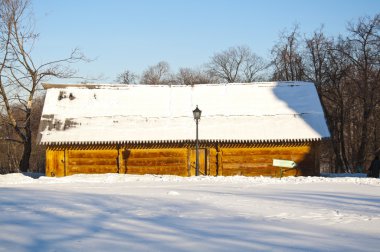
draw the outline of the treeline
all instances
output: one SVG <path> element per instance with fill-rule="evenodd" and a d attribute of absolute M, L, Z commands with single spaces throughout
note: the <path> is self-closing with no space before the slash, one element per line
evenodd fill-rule
<path fill-rule="evenodd" d="M 282 36 L 279 42 L 272 50 L 272 59 L 273 69 L 272 80 L 300 80 L 311 81 L 315 83 L 325 112 L 331 135 L 331 145 L 332 151 L 327 153 L 330 167 L 336 172 L 358 172 L 367 167 L 370 161 L 380 150 L 380 34 L 380 14 L 371 17 L 362 17 L 357 22 L 347 25 L 347 36 L 329 37 L 324 34 L 323 29 L 317 30 L 310 36 L 301 37 L 297 27 L 291 32 Z"/>
<path fill-rule="evenodd" d="M 232 47 L 224 51 L 215 54 L 211 57 L 210 61 L 202 67 L 197 69 L 185 68 L 180 68 L 177 73 L 172 73 L 169 64 L 163 60 L 155 65 L 150 66 L 139 75 L 129 70 L 126 70 L 117 77 L 116 82 L 127 84 L 134 84 L 138 83 L 156 85 L 164 84 L 175 85 L 188 85 L 214 83 L 252 82 L 266 79 L 266 71 L 270 66 L 269 62 L 265 62 L 263 58 L 252 52 L 250 48 L 246 46 L 240 46 L 236 47 Z"/>
<path fill-rule="evenodd" d="M 331 172 L 360 172 L 380 149 L 380 14 L 373 17 L 364 17 L 348 25 L 346 36 L 328 37 L 322 28 L 309 35 L 302 35 L 298 26 L 293 27 L 290 31 L 283 32 L 271 50 L 271 56 L 268 60 L 259 56 L 246 46 L 232 47 L 211 56 L 209 61 L 197 69 L 189 68 L 180 68 L 175 74 L 171 71 L 168 63 L 164 61 L 149 67 L 138 74 L 127 69 L 117 77 L 117 82 L 128 84 L 137 83 L 151 84 L 190 85 L 198 84 L 267 81 L 310 81 L 315 83 L 323 106 L 332 137 L 324 146 L 322 150 L 323 162 Z M 34 33 L 28 17 L 29 1 L 25 0 L 0 1 L 0 150 L 0 173 L 34 171 L 44 171 L 44 149 L 35 143 L 43 100 L 38 94 L 40 82 L 50 77 L 69 78 L 75 75 L 67 66 L 78 61 L 86 60 L 76 49 L 67 58 L 37 65 L 33 60 L 31 52 L 38 36 Z"/>

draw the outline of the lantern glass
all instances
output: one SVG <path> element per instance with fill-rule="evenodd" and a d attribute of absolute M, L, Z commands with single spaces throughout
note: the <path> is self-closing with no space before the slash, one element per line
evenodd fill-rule
<path fill-rule="evenodd" d="M 202 111 L 201 111 L 198 107 L 197 105 L 195 110 L 193 110 L 193 115 L 195 120 L 199 120 L 201 116 Z"/>

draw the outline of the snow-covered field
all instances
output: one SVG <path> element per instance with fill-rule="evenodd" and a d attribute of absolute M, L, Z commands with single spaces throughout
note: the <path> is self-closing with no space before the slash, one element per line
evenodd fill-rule
<path fill-rule="evenodd" d="M 357 177 L 290 177 L 281 179 L 261 177 L 189 177 L 161 176 L 147 175 L 143 176 L 108 174 L 104 175 L 78 175 L 61 178 L 50 178 L 42 176 L 36 179 L 20 174 L 0 175 L 0 251 L 379 251 L 380 237 L 380 179 Z"/>

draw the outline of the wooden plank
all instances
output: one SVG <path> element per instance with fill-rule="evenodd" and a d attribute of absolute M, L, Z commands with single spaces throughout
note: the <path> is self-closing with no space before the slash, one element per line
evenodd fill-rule
<path fill-rule="evenodd" d="M 210 148 L 209 151 L 209 156 L 208 154 L 209 160 L 209 175 L 214 176 L 218 175 L 217 174 L 217 158 L 216 149 L 214 148 Z"/>
<path fill-rule="evenodd" d="M 255 176 L 261 176 L 259 175 L 267 176 L 280 177 L 281 169 L 278 167 L 267 167 L 265 166 L 261 167 L 257 166 L 255 167 L 248 167 L 240 168 L 224 167 L 224 171 L 226 176 L 228 176 L 232 174 L 234 175 Z M 283 171 L 283 176 L 298 176 L 302 175 L 300 170 L 298 169 L 290 169 L 284 168 Z"/>
<path fill-rule="evenodd" d="M 66 148 L 64 151 L 64 176 L 68 175 L 67 174 L 67 170 L 69 166 L 68 162 L 69 160 L 68 151 Z"/>
<path fill-rule="evenodd" d="M 205 171 L 206 169 L 206 174 L 204 175 L 210 175 L 210 150 L 208 147 L 206 150 L 206 166 Z"/>
<path fill-rule="evenodd" d="M 144 149 L 142 150 L 138 149 L 126 150 L 124 154 L 124 158 L 128 159 L 131 158 L 146 158 L 167 157 L 186 157 L 187 155 L 187 150 L 186 148 L 182 148 L 180 149 Z"/>
<path fill-rule="evenodd" d="M 280 173 L 278 169 L 265 167 L 260 168 L 260 167 L 253 168 L 237 169 L 229 169 L 224 167 L 223 173 L 224 171 L 224 176 L 238 175 L 249 176 L 272 176 L 274 177 L 279 176 L 279 172 Z"/>
<path fill-rule="evenodd" d="M 238 168 L 228 167 L 224 167 L 224 170 L 227 171 L 237 171 L 254 172 L 271 172 L 279 170 L 280 169 L 276 167 L 260 166 L 256 166 L 254 167 L 245 167 L 237 169 Z"/>
<path fill-rule="evenodd" d="M 111 173 L 115 173 L 115 170 L 111 169 L 99 169 L 89 168 L 87 169 L 79 169 L 69 170 L 67 173 L 68 177 L 69 175 L 82 174 L 100 174 Z"/>
<path fill-rule="evenodd" d="M 52 150 L 48 149 L 47 151 L 46 149 L 46 168 L 45 172 L 46 176 L 50 176 L 52 177 L 56 176 L 59 177 L 65 176 L 65 170 L 64 172 L 65 162 L 65 155 L 64 150 Z"/>
<path fill-rule="evenodd" d="M 123 158 L 122 154 L 122 150 L 120 149 L 118 149 L 118 159 L 117 157 L 118 163 L 118 173 L 121 174 L 125 174 L 125 169 L 126 165 L 125 164 L 125 160 Z"/>
<path fill-rule="evenodd" d="M 274 158 L 275 159 L 281 159 L 292 160 L 296 162 L 298 162 L 304 160 L 305 156 L 306 155 L 302 155 L 296 154 L 298 155 L 262 155 L 242 156 L 223 156 L 223 162 L 226 163 L 251 163 L 255 162 L 266 163 L 272 163 Z"/>
<path fill-rule="evenodd" d="M 81 173 L 115 173 L 117 172 L 117 168 L 114 164 L 114 166 L 106 165 L 95 165 L 85 166 L 71 165 L 67 171 L 67 172 L 69 175 Z"/>
<path fill-rule="evenodd" d="M 95 158 L 91 159 L 87 158 L 70 158 L 68 162 L 69 165 L 87 166 L 90 165 L 113 165 L 117 167 L 117 158 L 113 159 L 107 159 Z"/>
<path fill-rule="evenodd" d="M 224 172 L 224 176 L 272 176 L 273 178 L 273 174 L 271 173 L 263 172 L 265 171 L 250 172 L 239 170 L 229 170 L 227 169 L 222 172 Z"/>
<path fill-rule="evenodd" d="M 116 149 L 114 150 L 69 150 L 68 153 L 69 158 L 90 158 L 88 159 L 97 158 L 117 158 L 118 154 L 117 150 Z"/>
<path fill-rule="evenodd" d="M 217 151 L 217 175 L 224 176 L 223 169 L 223 153 L 221 149 L 218 144 L 216 151 Z"/>
<path fill-rule="evenodd" d="M 71 165 L 69 168 L 69 170 L 87 169 L 91 168 L 98 169 L 109 169 L 107 168 L 114 169 L 116 172 L 117 170 L 117 166 L 115 165 Z"/>
<path fill-rule="evenodd" d="M 51 177 L 55 176 L 56 169 L 55 168 L 53 156 L 54 151 L 49 149 L 47 149 L 46 152 L 45 173 L 45 175 L 49 177 Z"/>
<path fill-rule="evenodd" d="M 146 166 L 150 165 L 157 166 L 165 166 L 175 164 L 182 165 L 186 165 L 187 163 L 187 161 L 185 157 L 158 157 L 156 158 L 128 158 L 130 159 L 126 160 L 127 166 L 134 165 L 141 165 Z"/>
<path fill-rule="evenodd" d="M 298 146 L 296 147 L 275 147 L 271 148 L 265 147 L 267 148 L 222 148 L 223 156 L 248 155 L 246 156 L 253 155 L 289 155 L 301 153 L 306 153 L 310 152 L 311 146 Z"/>
<path fill-rule="evenodd" d="M 253 168 L 260 167 L 258 168 L 269 167 L 274 168 L 271 164 L 265 163 L 225 163 L 223 167 L 225 168 L 223 169 L 238 169 Z"/>
<path fill-rule="evenodd" d="M 168 174 L 173 175 L 184 176 L 188 176 L 187 170 L 186 167 L 182 166 L 180 167 L 176 166 L 170 167 L 150 167 L 134 166 L 130 166 L 132 167 L 127 167 L 127 173 L 130 174 L 156 174 L 163 175 Z"/>

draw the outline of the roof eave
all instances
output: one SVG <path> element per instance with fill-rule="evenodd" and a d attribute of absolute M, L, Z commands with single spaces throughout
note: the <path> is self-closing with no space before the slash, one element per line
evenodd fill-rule
<path fill-rule="evenodd" d="M 195 139 L 185 139 L 183 140 L 129 140 L 107 141 L 70 141 L 48 142 L 41 142 L 38 144 L 45 146 L 57 146 L 80 145 L 129 145 L 160 144 L 176 144 L 195 143 Z M 233 144 L 260 144 L 283 143 L 292 143 L 319 142 L 324 141 L 329 139 L 331 137 L 324 137 L 320 138 L 314 138 L 292 139 L 265 139 L 249 140 L 245 140 L 233 139 L 235 140 L 227 139 L 207 139 L 199 140 L 199 142 L 204 144 L 208 143 Z"/>

